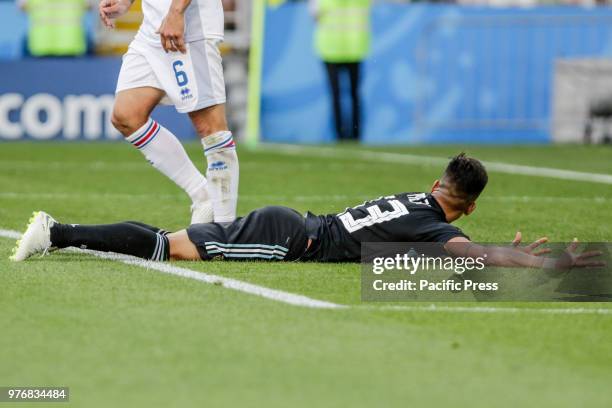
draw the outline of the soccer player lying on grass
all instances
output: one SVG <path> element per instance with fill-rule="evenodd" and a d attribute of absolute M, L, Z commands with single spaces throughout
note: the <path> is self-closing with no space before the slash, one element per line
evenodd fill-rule
<path fill-rule="evenodd" d="M 291 208 L 272 206 L 256 210 L 228 224 L 211 223 L 190 225 L 187 229 L 172 233 L 139 222 L 128 222 L 106 225 L 93 225 L 61 224 L 44 212 L 36 213 L 16 247 L 11 258 L 15 261 L 22 261 L 33 255 L 57 248 L 76 247 L 131 255 L 153 261 L 178 260 L 258 260 L 344 262 L 359 261 L 361 242 L 441 242 L 447 251 L 454 256 L 486 257 L 488 264 L 500 266 L 551 267 L 559 266 L 561 258 L 565 266 L 596 266 L 602 263 L 589 259 L 601 253 L 595 251 L 575 253 L 576 243 L 571 244 L 564 257 L 556 259 L 538 256 L 550 251 L 535 249 L 548 239 L 542 238 L 528 246 L 520 247 L 520 232 L 511 247 L 486 247 L 472 243 L 462 231 L 450 224 L 462 216 L 472 214 L 476 208 L 476 200 L 488 182 L 487 171 L 478 160 L 460 154 L 451 160 L 440 180 L 434 182 L 431 193 L 405 193 L 375 199 L 336 215 L 314 215 L 309 212 L 304 216 Z"/>

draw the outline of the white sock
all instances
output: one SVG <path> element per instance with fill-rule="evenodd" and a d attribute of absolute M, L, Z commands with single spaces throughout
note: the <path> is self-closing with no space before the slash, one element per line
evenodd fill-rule
<path fill-rule="evenodd" d="M 207 160 L 208 164 L 207 174 L 209 195 L 212 201 L 215 222 L 232 222 L 236 217 L 236 211 L 238 194 L 239 174 L 239 165 L 234 140 L 230 131 L 221 131 L 203 138 L 202 142 Z"/>
<path fill-rule="evenodd" d="M 208 200 L 207 184 L 207 180 L 195 166 L 188 156 L 184 148 L 177 138 L 168 130 L 150 118 L 147 123 L 132 135 L 126 139 L 143 153 L 147 160 L 157 169 L 173 181 L 187 193 L 191 199 L 193 203 L 200 203 Z"/>

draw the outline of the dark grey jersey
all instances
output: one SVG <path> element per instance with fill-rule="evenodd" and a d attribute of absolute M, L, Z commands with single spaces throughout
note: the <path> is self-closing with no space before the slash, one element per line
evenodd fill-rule
<path fill-rule="evenodd" d="M 351 262 L 360 260 L 362 242 L 439 242 L 444 243 L 455 237 L 467 237 L 460 229 L 449 224 L 446 220 L 444 212 L 431 194 L 421 193 L 402 193 L 396 195 L 384 197 L 369 201 L 336 215 L 324 215 L 318 216 L 308 213 L 306 220 L 307 233 L 313 242 L 305 255 L 307 259 L 330 262 Z"/>

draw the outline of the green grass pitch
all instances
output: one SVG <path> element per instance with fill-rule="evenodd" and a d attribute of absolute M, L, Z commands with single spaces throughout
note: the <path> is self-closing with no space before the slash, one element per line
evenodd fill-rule
<path fill-rule="evenodd" d="M 361 306 L 358 265 L 243 263 L 176 263 L 183 267 L 354 307 L 341 310 L 317 310 L 293 306 L 221 287 L 88 256 L 62 252 L 16 265 L 6 260 L 15 241 L 0 237 L 0 386 L 70 386 L 72 407 L 333 406 L 612 407 L 612 314 L 487 313 L 393 310 Z M 189 218 L 189 199 L 143 160 L 139 153 L 125 144 L 61 144 L 1 143 L 0 148 L 0 229 L 22 230 L 33 210 L 44 209 L 61 221 L 95 224 L 136 219 L 173 230 L 184 226 Z M 254 151 L 241 150 L 240 214 L 267 204 L 288 205 L 301 211 L 336 212 L 367 199 L 398 192 L 427 190 L 443 169 L 437 165 L 386 162 L 354 154 L 356 146 L 336 147 L 333 156 L 322 157 L 308 151 L 288 154 L 264 148 Z M 510 241 L 519 229 L 528 241 L 546 235 L 552 240 L 610 241 L 612 237 L 612 185 L 491 172 L 490 181 L 474 215 L 457 223 L 476 241 Z M 480 159 L 612 175 L 612 148 L 535 146 L 531 147 L 470 147 L 465 150 Z M 460 148 L 448 147 L 368 149 L 448 158 Z M 607 304 L 485 304 L 500 308 L 608 308 Z M 203 157 L 195 143 L 187 147 L 194 161 L 203 168 Z M 484 304 L 461 304 L 468 308 Z"/>

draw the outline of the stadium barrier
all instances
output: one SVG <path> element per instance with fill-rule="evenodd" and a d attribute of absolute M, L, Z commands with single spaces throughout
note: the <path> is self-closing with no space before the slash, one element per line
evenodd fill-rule
<path fill-rule="evenodd" d="M 545 142 L 551 137 L 553 141 L 579 142 L 583 140 L 581 131 L 573 132 L 572 137 L 560 138 L 558 132 L 551 132 L 554 120 L 553 111 L 555 93 L 554 80 L 557 62 L 577 60 L 585 56 L 612 56 L 609 27 L 612 27 L 612 15 L 550 14 L 532 13 L 528 15 L 467 15 L 460 18 L 443 16 L 430 23 L 420 34 L 416 51 L 416 68 L 418 77 L 413 120 L 417 135 L 433 129 L 441 134 L 457 135 L 465 133 L 467 138 L 498 138 L 502 141 Z M 453 105 L 453 113 L 438 116 L 430 114 L 440 106 Z M 580 123 L 571 123 L 583 128 L 587 118 L 573 118 Z M 587 99 L 581 101 L 586 111 Z M 588 95 L 596 90 L 584 89 Z M 452 89 L 458 89 L 458 94 L 453 96 Z M 612 97 L 612 87 L 607 93 Z"/>
<path fill-rule="evenodd" d="M 119 140 L 120 136 L 110 123 L 116 81 L 121 62 L 120 58 L 79 58 L 77 59 L 29 59 L 0 63 L 0 75 L 3 79 L 0 83 L 0 140 Z M 187 116 L 178 114 L 173 107 L 158 107 L 154 113 L 154 117 L 181 138 L 194 138 L 195 134 Z"/>
<path fill-rule="evenodd" d="M 425 5 L 377 4 L 372 10 L 373 48 L 364 65 L 362 88 L 364 120 L 363 142 L 371 144 L 455 143 L 547 143 L 551 141 L 551 119 L 555 62 L 560 59 L 612 57 L 612 9 L 604 7 L 590 8 L 573 7 L 497 8 Z M 264 42 L 261 107 L 261 133 L 264 140 L 276 142 L 322 143 L 331 141 L 333 133 L 331 108 L 324 69 L 314 52 L 312 43 L 314 24 L 305 5 L 288 3 L 280 7 L 267 9 Z"/>

